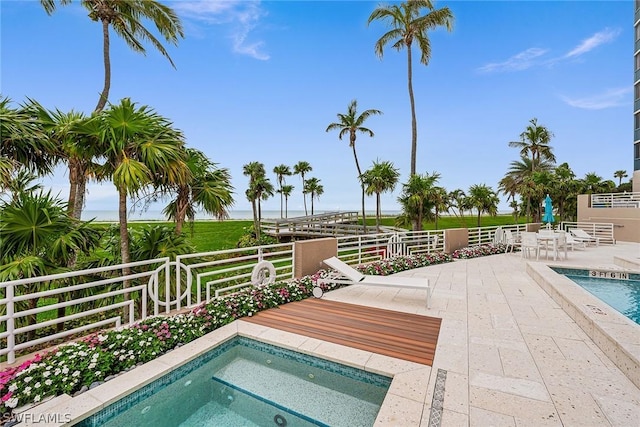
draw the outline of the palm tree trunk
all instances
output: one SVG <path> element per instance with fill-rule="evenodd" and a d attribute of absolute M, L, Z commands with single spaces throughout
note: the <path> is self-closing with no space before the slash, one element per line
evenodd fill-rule
<path fill-rule="evenodd" d="M 304 174 L 301 174 L 302 180 L 303 201 L 304 205 L 305 215 L 306 217 L 308 215 L 307 210 L 306 198 L 306 194 L 304 191 L 305 183 Z"/>
<path fill-rule="evenodd" d="M 129 239 L 127 225 L 127 192 L 121 188 L 119 190 L 119 213 L 121 260 L 123 264 L 128 264 L 130 260 Z M 131 268 L 128 266 L 124 266 L 122 270 L 123 277 L 131 274 Z M 124 312 L 125 322 L 128 322 L 129 311 L 129 307 L 125 305 Z M 123 288 L 128 289 L 130 286 L 129 280 L 123 280 Z M 130 292 L 124 292 L 124 300 L 130 300 Z"/>
<path fill-rule="evenodd" d="M 355 145 L 355 134 L 352 130 L 351 137 L 351 142 L 350 144 L 352 148 L 358 174 L 358 179 L 360 183 L 362 191 L 361 201 L 361 205 L 363 218 L 363 231 L 366 235 L 367 230 L 366 227 L 365 197 L 365 187 L 362 181 L 362 173 L 359 164 L 356 152 Z"/>
<path fill-rule="evenodd" d="M 315 194 L 311 193 L 311 215 L 314 215 L 314 195 Z"/>
<path fill-rule="evenodd" d="M 477 223 L 477 226 L 480 227 L 481 223 L 481 211 L 478 207 Z"/>
<path fill-rule="evenodd" d="M 260 229 L 259 225 L 257 209 L 256 204 L 256 200 L 254 199 L 250 202 L 252 202 L 252 210 L 253 216 L 254 230 L 256 238 L 257 239 L 261 238 L 260 237 Z"/>
<path fill-rule="evenodd" d="M 176 202 L 176 211 L 175 222 L 176 220 L 175 233 L 176 235 L 180 235 L 182 231 L 183 225 L 185 221 L 187 208 L 188 208 L 188 188 L 180 187 L 178 195 Z"/>
<path fill-rule="evenodd" d="M 87 179 L 86 174 L 86 165 L 80 165 L 77 183 L 77 189 L 75 197 L 74 207 L 73 218 L 80 220 L 82 215 L 83 210 L 86 191 L 86 183 Z"/>
<path fill-rule="evenodd" d="M 99 99 L 98 103 L 95 108 L 93 112 L 99 112 L 103 110 L 107 102 L 110 88 L 111 79 L 110 60 L 110 56 L 109 52 L 110 48 L 109 31 L 109 22 L 106 20 L 102 20 L 103 40 L 103 50 L 104 72 L 104 86 Z"/>
<path fill-rule="evenodd" d="M 75 158 L 69 158 L 68 162 L 69 166 L 69 178 L 70 190 L 69 194 L 67 207 L 67 211 L 70 217 L 74 217 L 75 211 L 75 205 L 77 190 L 77 178 L 78 174 L 77 161 Z"/>
<path fill-rule="evenodd" d="M 412 138 L 411 143 L 411 155 L 410 176 L 415 175 L 416 171 L 417 142 L 417 126 L 415 106 L 414 96 L 412 84 L 412 55 L 411 46 L 410 43 L 407 47 L 408 57 L 408 88 L 410 101 L 411 111 Z"/>
<path fill-rule="evenodd" d="M 380 192 L 376 192 L 376 230 L 379 234 L 380 232 L 380 223 L 381 211 L 380 207 L 381 203 L 380 196 Z"/>
<path fill-rule="evenodd" d="M 285 197 L 285 218 L 289 217 L 288 216 L 288 197 Z"/>

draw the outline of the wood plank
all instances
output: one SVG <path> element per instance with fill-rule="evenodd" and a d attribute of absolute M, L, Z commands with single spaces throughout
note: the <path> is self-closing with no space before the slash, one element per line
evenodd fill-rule
<path fill-rule="evenodd" d="M 322 299 L 309 298 L 302 301 L 287 304 L 261 312 L 251 317 L 246 317 L 241 320 L 330 342 L 431 366 L 433 362 L 441 321 L 437 318 Z"/>

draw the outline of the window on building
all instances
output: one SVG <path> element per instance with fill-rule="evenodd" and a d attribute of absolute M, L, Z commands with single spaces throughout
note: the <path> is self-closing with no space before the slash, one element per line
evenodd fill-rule
<path fill-rule="evenodd" d="M 640 113 L 635 113 L 634 116 L 635 125 L 635 129 L 640 129 Z"/>
<path fill-rule="evenodd" d="M 640 159 L 640 143 L 635 143 L 634 146 L 634 159 Z"/>
<path fill-rule="evenodd" d="M 635 4 L 636 10 L 640 8 L 640 0 L 635 0 Z"/>
<path fill-rule="evenodd" d="M 638 54 L 634 56 L 635 62 L 635 68 L 636 70 L 640 70 L 640 54 Z"/>
<path fill-rule="evenodd" d="M 635 93 L 635 100 L 639 100 L 640 98 L 640 83 L 638 83 L 634 85 Z"/>

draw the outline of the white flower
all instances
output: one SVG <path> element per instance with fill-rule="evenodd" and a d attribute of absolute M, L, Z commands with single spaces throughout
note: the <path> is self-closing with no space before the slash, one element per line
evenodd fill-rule
<path fill-rule="evenodd" d="M 69 369 L 69 368 L 65 366 L 65 367 L 62 368 L 62 374 L 66 375 L 67 373 L 68 375 Z"/>
<path fill-rule="evenodd" d="M 89 369 L 91 369 L 95 368 L 96 364 L 97 363 L 90 363 L 88 366 Z"/>
<path fill-rule="evenodd" d="M 14 408 L 17 406 L 18 402 L 18 398 L 9 398 L 5 403 L 5 405 L 9 408 Z"/>
<path fill-rule="evenodd" d="M 79 376 L 80 375 L 80 371 L 77 370 L 73 372 L 72 377 L 74 377 L 74 378 Z"/>
<path fill-rule="evenodd" d="M 101 371 L 96 371 L 95 374 L 98 378 L 100 376 L 102 375 Z"/>
<path fill-rule="evenodd" d="M 24 382 L 26 383 L 30 382 L 33 378 L 30 376 L 24 378 Z"/>
<path fill-rule="evenodd" d="M 41 400 L 41 396 L 40 395 L 36 395 L 34 398 L 34 402 L 36 402 L 36 403 L 40 401 Z"/>
<path fill-rule="evenodd" d="M 42 375 L 43 375 L 44 378 L 46 378 L 50 376 L 51 374 L 51 372 L 47 370 L 45 371 L 44 371 Z"/>
<path fill-rule="evenodd" d="M 30 395 L 31 391 L 31 387 L 29 386 L 27 386 L 23 391 L 24 394 L 28 396 Z"/>
<path fill-rule="evenodd" d="M 9 391 L 13 393 L 14 392 L 16 391 L 18 387 L 16 383 L 12 383 L 8 388 Z"/>
<path fill-rule="evenodd" d="M 58 368 L 54 371 L 54 375 L 56 376 L 60 375 L 61 371 L 61 370 L 62 369 Z"/>
<path fill-rule="evenodd" d="M 50 379 L 46 379 L 48 380 L 44 380 L 46 381 L 44 382 L 46 386 L 51 386 L 52 384 L 52 380 Z"/>
<path fill-rule="evenodd" d="M 36 389 L 41 387 L 41 383 L 40 382 L 36 382 L 34 385 L 34 389 L 35 387 Z"/>

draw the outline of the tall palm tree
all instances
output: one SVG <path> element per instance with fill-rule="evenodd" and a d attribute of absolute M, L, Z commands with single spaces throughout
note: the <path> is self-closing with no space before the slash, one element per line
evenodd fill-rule
<path fill-rule="evenodd" d="M 280 217 L 283 218 L 283 196 L 282 189 L 285 182 L 285 176 L 291 176 L 292 174 L 291 169 L 286 165 L 282 164 L 274 167 L 273 172 L 276 174 L 278 182 L 278 193 L 280 193 Z"/>
<path fill-rule="evenodd" d="M 181 22 L 173 9 L 154 0 L 81 0 L 81 4 L 89 11 L 88 15 L 91 20 L 100 23 L 102 27 L 103 43 L 104 85 L 94 112 L 99 112 L 103 110 L 108 100 L 111 82 L 110 41 L 109 29 L 113 29 L 117 35 L 121 37 L 133 51 L 146 54 L 143 42 L 150 42 L 162 55 L 166 57 L 175 69 L 175 66 L 167 51 L 160 41 L 143 25 L 145 19 L 152 21 L 160 35 L 169 43 L 176 45 L 179 39 L 185 37 Z M 56 10 L 56 0 L 39 0 L 49 16 Z M 72 0 L 59 0 L 59 4 L 63 6 L 70 4 Z"/>
<path fill-rule="evenodd" d="M 449 201 L 448 206 L 448 211 L 453 211 L 455 216 L 459 217 L 461 227 L 466 228 L 466 223 L 464 219 L 464 212 L 467 208 L 465 204 L 466 200 L 466 193 L 461 189 L 456 189 L 449 192 L 447 196 Z"/>
<path fill-rule="evenodd" d="M 182 231 L 182 227 L 186 219 L 193 223 L 198 208 L 220 220 L 224 219 L 229 217 L 228 209 L 234 204 L 233 189 L 230 172 L 225 168 L 219 168 L 216 163 L 211 162 L 202 151 L 190 148 L 186 148 L 186 164 L 190 173 L 187 182 L 179 182 L 175 184 L 176 197 L 164 208 L 163 213 L 176 223 L 175 233 L 179 235 Z"/>
<path fill-rule="evenodd" d="M 498 205 L 500 201 L 498 196 L 490 187 L 483 184 L 474 184 L 469 188 L 468 195 L 468 205 L 477 210 L 477 226 L 481 227 L 481 214 L 486 212 L 492 216 L 497 216 Z"/>
<path fill-rule="evenodd" d="M 285 203 L 284 218 L 288 218 L 288 199 L 291 195 L 292 192 L 294 188 L 294 186 L 290 185 L 283 185 L 280 190 L 278 190 L 279 193 L 283 196 L 284 196 Z"/>
<path fill-rule="evenodd" d="M 410 101 L 412 130 L 411 149 L 411 175 L 416 174 L 417 138 L 417 125 L 415 104 L 412 81 L 412 45 L 415 40 L 421 53 L 420 62 L 427 66 L 431 56 L 431 46 L 427 31 L 443 26 L 449 31 L 452 30 L 454 18 L 448 7 L 436 9 L 432 0 L 410 0 L 397 5 L 387 5 L 376 8 L 369 17 L 368 24 L 376 20 L 387 21 L 391 29 L 379 38 L 375 45 L 375 52 L 379 59 L 383 57 L 384 49 L 387 44 L 392 43 L 392 47 L 397 50 L 407 47 L 407 58 L 408 88 Z M 427 9 L 428 13 L 422 15 L 423 9 Z"/>
<path fill-rule="evenodd" d="M 512 141 L 508 143 L 510 147 L 519 148 L 521 157 L 526 157 L 530 156 L 532 172 L 539 169 L 536 167 L 547 161 L 553 163 L 556 161 L 550 142 L 553 135 L 547 128 L 538 124 L 536 118 L 532 118 L 525 130 L 520 136 L 520 141 Z"/>
<path fill-rule="evenodd" d="M 618 170 L 614 172 L 614 177 L 619 179 L 619 183 L 618 185 L 619 187 L 622 183 L 622 179 L 627 177 L 628 175 L 626 170 Z"/>
<path fill-rule="evenodd" d="M 304 193 L 310 194 L 311 204 L 311 215 L 315 214 L 314 213 L 314 199 L 319 199 L 319 196 L 324 193 L 324 189 L 320 182 L 318 178 L 313 177 L 308 179 L 305 184 Z"/>
<path fill-rule="evenodd" d="M 304 161 L 300 161 L 294 165 L 293 174 L 300 175 L 302 180 L 303 196 L 304 207 L 305 213 L 305 217 L 308 213 L 307 211 L 306 198 L 306 193 L 304 193 L 305 177 L 306 174 L 312 171 L 312 166 L 308 162 Z"/>
<path fill-rule="evenodd" d="M 400 217 L 399 224 L 404 224 L 408 222 L 412 224 L 413 231 L 422 231 L 423 220 L 432 218 L 431 208 L 433 207 L 432 196 L 436 183 L 439 179 L 441 175 L 436 172 L 432 174 L 418 174 L 410 175 L 407 183 L 403 184 L 403 189 L 401 194 L 398 199 L 403 209 L 403 213 Z"/>
<path fill-rule="evenodd" d="M 103 157 L 106 159 L 101 171 L 101 176 L 110 177 L 119 194 L 119 217 L 121 260 L 125 264 L 130 262 L 130 251 L 127 215 L 127 199 L 141 194 L 150 187 L 156 187 L 160 185 L 168 186 L 186 182 L 189 172 L 185 162 L 184 138 L 181 132 L 173 128 L 173 124 L 146 105 L 139 107 L 128 98 L 123 98 L 119 104 L 112 105 L 89 121 L 86 126 L 88 133 L 98 138 Z M 127 266 L 123 270 L 124 275 L 130 274 L 131 269 Z"/>
<path fill-rule="evenodd" d="M 255 161 L 247 164 L 243 165 L 243 174 L 249 177 L 249 181 L 248 188 L 245 193 L 252 206 L 252 210 L 254 226 L 254 230 L 256 234 L 256 238 L 260 239 L 260 224 L 259 201 L 262 197 L 261 190 L 262 185 L 261 181 L 265 179 L 266 172 L 263 164 Z"/>
<path fill-rule="evenodd" d="M 362 179 L 365 186 L 367 195 L 371 195 L 376 194 L 376 228 L 379 233 L 380 230 L 381 207 L 380 198 L 381 193 L 393 191 L 397 185 L 400 175 L 399 170 L 395 168 L 392 162 L 388 161 L 374 161 L 371 168 L 363 173 Z"/>
<path fill-rule="evenodd" d="M 358 160 L 356 150 L 356 145 L 357 133 L 363 133 L 371 137 L 375 136 L 373 131 L 363 126 L 364 122 L 372 115 L 382 115 L 381 111 L 374 109 L 369 109 L 364 111 L 359 115 L 357 111 L 357 100 L 353 99 L 348 106 L 346 114 L 337 113 L 338 121 L 328 125 L 326 132 L 334 130 L 339 130 L 338 136 L 341 141 L 344 135 L 349 135 L 349 145 L 352 149 L 362 192 L 361 200 L 364 232 L 366 233 L 365 191 L 365 185 L 362 179 L 362 172 Z"/>

